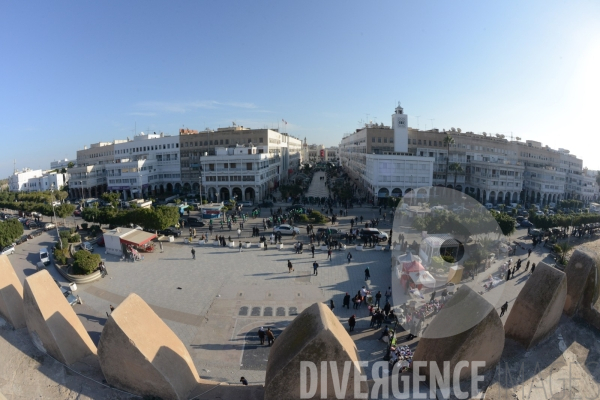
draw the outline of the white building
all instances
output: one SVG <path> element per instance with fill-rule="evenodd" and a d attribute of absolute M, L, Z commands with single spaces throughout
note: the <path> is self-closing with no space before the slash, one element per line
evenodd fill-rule
<path fill-rule="evenodd" d="M 234 198 L 238 201 L 248 201 L 261 202 L 268 193 L 274 188 L 279 181 L 281 170 L 281 158 L 280 154 L 268 152 L 268 146 L 237 145 L 229 147 L 217 147 L 215 155 L 205 156 L 200 159 L 203 173 L 202 180 L 203 192 L 207 194 L 207 200 L 214 202 L 218 202 Z"/>
<path fill-rule="evenodd" d="M 16 192 L 32 192 L 52 190 L 53 189 L 58 190 L 65 186 L 67 180 L 64 174 L 57 173 L 50 171 L 45 172 L 41 170 L 24 169 L 23 171 L 18 171 L 9 177 L 9 191 Z"/>
<path fill-rule="evenodd" d="M 65 169 L 68 167 L 69 163 L 73 162 L 75 165 L 75 162 L 67 159 L 63 159 L 65 160 L 52 161 L 50 165 L 50 169 L 54 170 L 59 169 L 59 170 L 65 168 Z"/>
<path fill-rule="evenodd" d="M 160 134 L 146 134 L 142 133 L 131 140 L 114 144 L 114 162 L 105 164 L 108 191 L 122 193 L 124 199 L 145 197 L 149 194 L 171 192 L 179 193 L 181 189 L 180 154 L 179 143 L 179 137 Z"/>
<path fill-rule="evenodd" d="M 432 186 L 433 165 L 434 157 L 423 157 L 390 153 L 388 154 L 370 154 L 366 155 L 366 166 L 364 174 L 364 183 L 367 190 L 370 195 L 375 198 L 385 198 L 389 196 L 400 197 L 418 188 L 423 188 Z M 417 196 L 424 199 L 430 196 L 429 190 L 422 189 L 417 192 Z"/>

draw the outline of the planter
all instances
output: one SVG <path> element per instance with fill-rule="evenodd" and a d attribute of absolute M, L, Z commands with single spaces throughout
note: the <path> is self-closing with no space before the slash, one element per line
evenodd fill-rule
<path fill-rule="evenodd" d="M 383 250 L 383 247 L 379 245 L 376 245 L 375 248 L 375 250 L 379 251 Z"/>
<path fill-rule="evenodd" d="M 277 244 L 277 248 L 279 249 L 283 249 L 284 247 L 284 245 L 282 244 Z"/>
<path fill-rule="evenodd" d="M 244 245 L 245 248 L 249 248 L 251 247 L 251 243 L 250 242 L 246 242 Z"/>
<path fill-rule="evenodd" d="M 359 251 L 363 251 L 363 246 L 361 245 L 356 245 L 356 250 Z"/>
<path fill-rule="evenodd" d="M 71 291 L 76 291 L 77 289 L 77 285 L 74 281 L 73 283 L 70 283 L 69 286 Z"/>
<path fill-rule="evenodd" d="M 263 248 L 264 246 L 262 242 L 258 242 L 260 243 L 257 243 L 257 247 L 259 248 Z"/>
<path fill-rule="evenodd" d="M 174 236 L 168 236 L 168 241 L 170 242 L 174 242 L 175 240 Z"/>
<path fill-rule="evenodd" d="M 235 241 L 230 241 L 232 242 L 228 242 L 228 247 L 233 248 L 237 245 L 236 244 Z"/>
<path fill-rule="evenodd" d="M 67 280 L 74 283 L 79 284 L 89 283 L 101 278 L 101 272 L 98 270 L 88 275 L 74 275 L 70 274 L 61 267 L 55 263 L 53 263 L 54 266 L 59 273 Z"/>

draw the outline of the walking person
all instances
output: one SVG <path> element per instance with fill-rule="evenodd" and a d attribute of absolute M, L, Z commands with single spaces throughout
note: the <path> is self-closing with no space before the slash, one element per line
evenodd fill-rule
<path fill-rule="evenodd" d="M 290 260 L 289 259 L 287 264 L 288 268 L 288 272 L 291 273 L 293 271 L 294 271 L 293 265 L 292 264 Z"/>
<path fill-rule="evenodd" d="M 241 231 L 238 227 L 237 231 L 238 239 L 239 239 L 241 235 Z"/>
<path fill-rule="evenodd" d="M 530 264 L 530 260 L 528 260 L 526 264 L 525 272 L 526 271 L 528 271 Z"/>
<path fill-rule="evenodd" d="M 353 258 L 351 253 L 349 251 L 347 255 L 348 264 L 351 262 L 352 258 Z"/>
<path fill-rule="evenodd" d="M 318 275 L 318 268 L 319 266 L 317 262 L 315 262 L 317 261 L 313 262 L 313 275 Z"/>
<path fill-rule="evenodd" d="M 381 291 L 378 291 L 375 297 L 375 301 L 374 306 L 380 307 L 380 301 L 382 296 Z"/>
<path fill-rule="evenodd" d="M 354 328 L 356 324 L 356 319 L 355 315 L 353 315 L 349 318 L 348 323 L 349 327 L 349 331 L 354 331 Z"/>
<path fill-rule="evenodd" d="M 534 263 L 532 263 L 531 270 L 531 274 L 535 273 L 534 272 L 534 268 L 535 270 L 536 264 Z"/>
<path fill-rule="evenodd" d="M 241 382 L 243 386 L 248 386 L 248 382 L 245 377 L 242 376 L 240 379 L 240 383 Z"/>
<path fill-rule="evenodd" d="M 260 344 L 263 345 L 264 345 L 265 339 L 266 334 L 263 327 L 260 327 L 259 331 L 258 329 L 258 336 L 260 340 Z"/>
<path fill-rule="evenodd" d="M 510 267 L 507 272 L 506 280 L 508 280 L 506 281 L 510 280 L 511 271 Z"/>
<path fill-rule="evenodd" d="M 242 252 L 242 244 L 240 240 L 238 247 L 239 247 L 239 252 Z"/>
<path fill-rule="evenodd" d="M 392 295 L 391 287 L 388 287 L 388 288 L 385 293 L 384 295 L 385 297 L 386 303 L 388 303 Z"/>
<path fill-rule="evenodd" d="M 163 253 L 163 248 L 162 241 L 159 241 L 160 254 L 161 253 Z"/>
<path fill-rule="evenodd" d="M 315 248 L 314 244 L 311 244 L 311 248 L 312 258 L 314 258 L 315 252 Z"/>
<path fill-rule="evenodd" d="M 267 328 L 266 335 L 268 341 L 268 345 L 271 346 L 275 339 L 274 335 L 270 328 Z"/>
<path fill-rule="evenodd" d="M 115 309 L 115 307 L 111 305 L 109 305 L 111 315 L 112 313 Z"/>
<path fill-rule="evenodd" d="M 501 310 L 500 317 L 502 317 L 504 315 L 507 310 L 508 306 L 508 302 L 506 302 L 501 306 Z"/>
<path fill-rule="evenodd" d="M 344 297 L 343 300 L 343 308 L 345 307 L 349 309 L 350 296 L 348 292 L 346 292 Z"/>
<path fill-rule="evenodd" d="M 532 250 L 530 247 L 528 250 L 528 259 L 530 257 Z"/>
<path fill-rule="evenodd" d="M 195 261 L 195 252 L 196 254 L 195 249 L 192 248 L 191 251 L 192 256 Z"/>
<path fill-rule="evenodd" d="M 330 246 L 328 249 L 327 255 L 327 259 L 330 260 L 331 260 L 332 251 Z"/>
<path fill-rule="evenodd" d="M 331 311 L 333 311 L 335 307 L 333 299 L 331 299 L 330 302 L 330 307 Z"/>
<path fill-rule="evenodd" d="M 365 281 L 371 280 L 370 279 L 370 271 L 369 267 L 367 267 L 364 272 L 365 272 Z"/>

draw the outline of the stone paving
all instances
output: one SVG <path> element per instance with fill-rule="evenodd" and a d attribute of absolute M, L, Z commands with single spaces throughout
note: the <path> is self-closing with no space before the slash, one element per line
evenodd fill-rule
<path fill-rule="evenodd" d="M 326 175 L 324 171 L 318 171 L 314 173 L 314 174 L 310 185 L 305 196 L 308 197 L 319 197 L 317 198 L 325 197 L 329 197 L 329 190 L 325 184 L 325 177 Z M 323 181 L 319 178 L 324 178 Z"/>
<path fill-rule="evenodd" d="M 353 296 L 364 284 L 375 293 L 380 289 L 383 293 L 395 278 L 390 272 L 391 253 L 369 249 L 361 252 L 352 249 L 353 258 L 351 264 L 347 264 L 347 251 L 334 251 L 331 262 L 327 260 L 326 252 L 317 250 L 314 257 L 320 265 L 318 276 L 313 275 L 310 251 L 294 255 L 291 239 L 284 239 L 284 249 L 278 251 L 271 245 L 267 251 L 253 247 L 242 251 L 205 244 L 192 244 L 196 250 L 196 260 L 192 259 L 190 246 L 179 237 L 175 242 L 165 244 L 163 253 L 158 252 L 144 255 L 144 261 L 132 263 L 105 254 L 103 248 L 95 249 L 106 261 L 109 275 L 91 284 L 80 285 L 77 292 L 85 303 L 74 307 L 93 340 L 97 343 L 111 304 L 116 307 L 131 291 L 140 295 L 173 330 L 188 348 L 200 375 L 204 378 L 236 383 L 243 374 L 251 384 L 264 382 L 264 369 L 268 352 L 256 348 L 254 334 L 260 326 L 282 329 L 302 310 L 317 301 L 329 303 L 332 298 L 336 302 L 334 312 L 346 327 L 348 318 L 355 313 L 358 318 L 356 329 L 352 334 L 362 360 L 372 362 L 382 360 L 386 346 L 378 340 L 381 331 L 369 328 L 370 319 L 366 307 L 356 310 L 342 308 L 342 299 L 346 291 Z M 51 232 L 17 247 L 17 252 L 10 257 L 21 279 L 35 272 L 40 245 L 50 245 L 55 233 Z M 522 273 L 504 285 L 495 299 L 493 291 L 485 294 L 498 308 L 506 301 L 513 302 L 528 276 Z M 362 215 L 366 219 L 379 217 L 379 210 L 375 208 L 349 208 L 347 217 L 340 217 L 338 226 L 348 230 L 350 217 Z M 242 239 L 256 244 L 258 240 L 250 237 L 252 227 L 255 223 L 262 228 L 262 218 L 245 222 Z M 548 255 L 538 248 L 531 256 L 532 262 L 538 262 Z M 216 229 L 214 233 L 238 238 L 234 231 Z M 370 266 L 371 278 L 370 282 L 364 282 L 364 268 Z M 389 221 L 380 223 L 379 228 L 387 232 L 393 226 Z M 287 259 L 293 263 L 295 271 L 290 274 L 287 269 Z M 67 285 L 63 278 L 50 268 L 59 283 Z M 518 240 L 527 233 L 519 230 L 512 238 Z M 302 234 L 297 239 L 308 242 L 306 236 Z M 480 274 L 475 283 L 487 277 Z M 267 216 L 268 210 L 264 210 L 261 218 Z M 260 352 L 255 355 L 244 354 L 247 352 Z M 409 345 L 417 346 L 413 340 Z"/>

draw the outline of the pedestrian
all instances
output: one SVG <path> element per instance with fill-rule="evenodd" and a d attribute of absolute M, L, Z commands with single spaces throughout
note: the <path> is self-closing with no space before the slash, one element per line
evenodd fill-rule
<path fill-rule="evenodd" d="M 330 260 L 331 260 L 332 251 L 330 246 L 328 249 L 327 255 L 327 259 Z"/>
<path fill-rule="evenodd" d="M 163 248 L 162 241 L 159 241 L 160 254 L 161 253 L 163 253 Z"/>
<path fill-rule="evenodd" d="M 355 315 L 353 315 L 349 318 L 348 323 L 349 327 L 349 331 L 353 331 L 356 324 L 356 319 Z"/>
<path fill-rule="evenodd" d="M 386 325 L 379 339 L 377 340 L 382 341 L 385 336 L 389 336 L 389 329 L 388 325 Z"/>
<path fill-rule="evenodd" d="M 267 328 L 266 335 L 268 342 L 269 346 L 271 346 L 275 339 L 274 335 L 270 328 Z"/>
<path fill-rule="evenodd" d="M 530 247 L 528 250 L 528 259 L 530 257 L 532 250 Z"/>
<path fill-rule="evenodd" d="M 195 261 L 195 249 L 192 248 L 191 251 L 192 256 Z"/>
<path fill-rule="evenodd" d="M 317 261 L 313 262 L 313 273 L 314 275 L 318 275 L 318 268 L 319 266 L 317 262 L 315 262 Z"/>
<path fill-rule="evenodd" d="M 111 314 L 112 314 L 112 313 L 115 309 L 115 307 L 111 305 L 109 305 L 110 310 Z"/>
<path fill-rule="evenodd" d="M 507 272 L 507 276 L 506 279 L 507 281 L 510 280 L 511 271 L 510 267 Z"/>
<path fill-rule="evenodd" d="M 388 287 L 388 288 L 385 293 L 384 295 L 385 297 L 386 303 L 388 303 L 392 295 L 391 287 Z"/>
<path fill-rule="evenodd" d="M 370 280 L 370 271 L 369 267 L 367 267 L 364 272 L 365 272 L 365 281 Z"/>
<path fill-rule="evenodd" d="M 311 244 L 311 248 L 312 258 L 314 258 L 315 251 L 315 247 L 314 244 Z"/>
<path fill-rule="evenodd" d="M 335 307 L 334 302 L 331 298 L 330 303 L 330 308 L 332 312 Z"/>
<path fill-rule="evenodd" d="M 530 264 L 530 260 L 528 260 L 526 264 L 525 272 L 526 271 L 528 271 Z"/>
<path fill-rule="evenodd" d="M 506 302 L 501 306 L 501 310 L 500 317 L 502 317 L 504 315 L 507 310 L 508 306 L 508 302 Z"/>
<path fill-rule="evenodd" d="M 264 251 L 266 251 L 268 246 L 267 245 L 266 239 L 263 243 L 263 247 Z"/>
<path fill-rule="evenodd" d="M 433 303 L 434 299 L 435 299 L 436 295 L 437 294 L 435 290 L 434 290 L 431 295 L 429 303 Z"/>
<path fill-rule="evenodd" d="M 287 264 L 288 266 L 288 270 L 290 274 L 293 270 L 294 272 L 293 266 L 290 260 L 289 259 Z"/>
<path fill-rule="evenodd" d="M 242 244 L 240 240 L 239 245 L 239 252 L 242 252 Z"/>
<path fill-rule="evenodd" d="M 259 331 L 258 329 L 258 336 L 260 340 L 260 344 L 263 345 L 264 345 L 265 338 L 266 334 L 263 327 L 260 327 Z"/>
<path fill-rule="evenodd" d="M 532 263 L 531 270 L 531 274 L 535 273 L 534 272 L 534 268 L 535 270 L 536 264 L 534 263 Z"/>
<path fill-rule="evenodd" d="M 240 382 L 243 384 L 241 385 L 248 386 L 248 382 L 245 377 L 242 376 L 240 379 Z"/>
<path fill-rule="evenodd" d="M 343 299 L 343 307 L 345 307 L 349 309 L 350 296 L 347 291 Z"/>
<path fill-rule="evenodd" d="M 350 263 L 353 257 L 351 253 L 349 252 L 348 251 L 347 257 L 348 263 Z"/>
<path fill-rule="evenodd" d="M 380 307 L 380 301 L 382 296 L 381 291 L 378 291 L 375 297 L 375 301 L 374 305 L 378 307 Z"/>
<path fill-rule="evenodd" d="M 238 227 L 237 231 L 238 239 L 239 239 L 241 235 L 241 231 Z"/>

